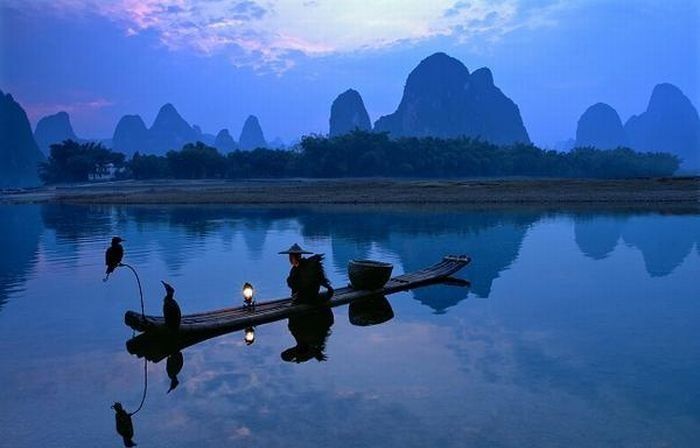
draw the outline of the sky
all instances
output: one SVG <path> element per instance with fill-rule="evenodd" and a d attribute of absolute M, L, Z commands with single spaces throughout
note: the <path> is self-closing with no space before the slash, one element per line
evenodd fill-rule
<path fill-rule="evenodd" d="M 408 73 L 424 58 L 440 50 L 461 60 L 471 72 L 485 65 L 493 71 L 495 84 L 518 105 L 532 141 L 545 147 L 575 136 L 577 120 L 587 107 L 599 101 L 615 107 L 623 121 L 644 111 L 654 85 L 667 81 L 679 87 L 698 108 L 700 104 L 700 2 L 693 0 L 295 0 L 0 0 L 0 89 L 13 95 L 24 107 L 33 125 L 42 116 L 64 110 L 69 112 L 76 133 L 83 138 L 110 138 L 121 115 L 140 114 L 149 127 L 161 106 L 170 101 L 187 121 L 213 134 L 227 127 L 236 140 L 247 115 L 257 115 L 268 141 L 278 137 L 289 143 L 309 133 L 327 133 L 330 105 L 336 96 L 351 87 L 360 91 L 372 121 L 397 109 Z"/>

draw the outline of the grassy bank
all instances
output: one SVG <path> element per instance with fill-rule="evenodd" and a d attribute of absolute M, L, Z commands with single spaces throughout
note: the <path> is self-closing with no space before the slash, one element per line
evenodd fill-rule
<path fill-rule="evenodd" d="M 156 181 L 125 181 L 44 187 L 36 189 L 1 193 L 0 200 L 4 203 L 42 203 L 47 202 L 121 204 L 431 204 L 461 204 L 477 206 L 500 205 L 618 205 L 637 207 L 671 205 L 700 209 L 700 177 L 661 178 L 610 180 L 550 179 L 480 179 L 458 180 L 330 179 L 299 179 L 231 181 L 186 181 L 178 180 Z"/>

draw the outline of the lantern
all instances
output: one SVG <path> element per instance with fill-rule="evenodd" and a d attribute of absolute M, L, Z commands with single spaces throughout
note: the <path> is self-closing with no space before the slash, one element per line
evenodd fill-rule
<path fill-rule="evenodd" d="M 255 334 L 254 327 L 249 327 L 245 329 L 244 334 L 244 340 L 247 346 L 248 345 L 252 345 L 255 341 Z"/>
<path fill-rule="evenodd" d="M 242 292 L 242 293 L 245 305 L 250 306 L 254 305 L 254 290 L 253 285 L 247 282 L 243 285 Z"/>

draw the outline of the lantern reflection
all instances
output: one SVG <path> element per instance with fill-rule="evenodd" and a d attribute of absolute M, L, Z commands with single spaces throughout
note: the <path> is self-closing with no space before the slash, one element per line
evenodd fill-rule
<path fill-rule="evenodd" d="M 255 332 L 254 327 L 249 327 L 245 329 L 244 334 L 244 340 L 247 346 L 248 345 L 252 345 L 255 341 Z"/>

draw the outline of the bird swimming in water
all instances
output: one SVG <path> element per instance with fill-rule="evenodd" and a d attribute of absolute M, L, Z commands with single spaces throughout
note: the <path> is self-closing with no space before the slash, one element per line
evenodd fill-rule
<path fill-rule="evenodd" d="M 132 441 L 134 432 L 131 415 L 124 410 L 120 402 L 115 402 L 111 408 L 115 410 L 116 431 L 123 438 L 124 446 L 127 447 L 133 447 L 137 445 Z"/>
<path fill-rule="evenodd" d="M 112 238 L 111 245 L 106 251 L 105 254 L 106 275 L 103 281 L 107 281 L 110 275 L 116 268 L 120 266 L 124 255 L 124 250 L 121 244 L 124 240 L 118 236 Z"/>
<path fill-rule="evenodd" d="M 167 392 L 168 394 L 173 390 L 179 385 L 179 381 L 177 377 L 183 366 L 184 360 L 182 352 L 180 351 L 168 356 L 166 363 L 166 370 L 167 374 L 171 381 L 170 386 Z"/>
<path fill-rule="evenodd" d="M 175 291 L 173 287 L 166 282 L 162 281 L 166 291 L 166 295 L 163 300 L 163 314 L 166 326 L 173 331 L 177 331 L 179 328 L 181 320 L 181 311 L 178 304 L 173 297 Z"/>

